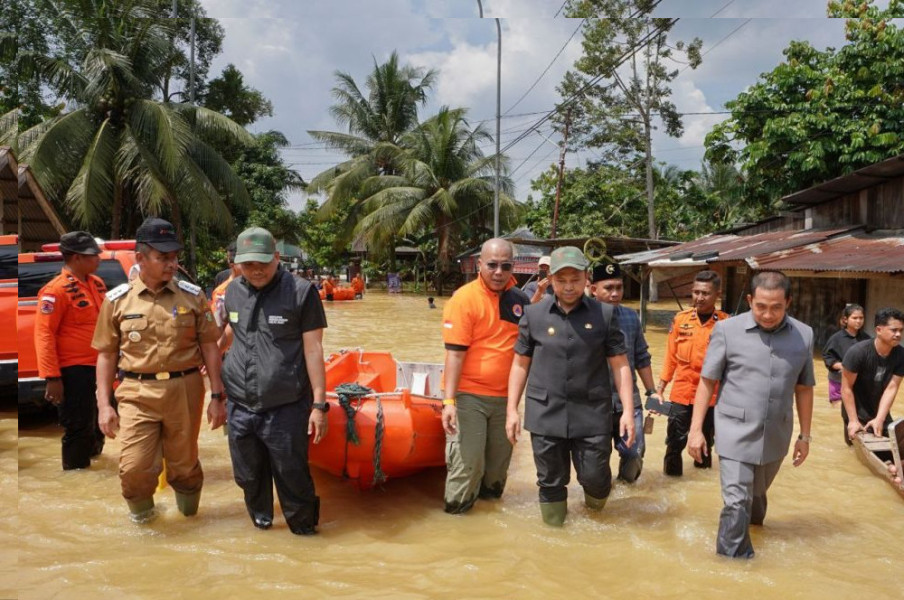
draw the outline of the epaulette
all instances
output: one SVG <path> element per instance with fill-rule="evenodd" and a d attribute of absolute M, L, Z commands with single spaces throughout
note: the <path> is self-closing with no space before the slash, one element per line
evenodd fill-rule
<path fill-rule="evenodd" d="M 194 295 L 200 295 L 202 291 L 201 287 L 184 280 L 179 280 L 177 283 L 178 287 L 187 292 Z"/>
<path fill-rule="evenodd" d="M 124 283 L 108 291 L 105 296 L 111 302 L 113 302 L 127 293 L 131 286 L 127 283 Z"/>

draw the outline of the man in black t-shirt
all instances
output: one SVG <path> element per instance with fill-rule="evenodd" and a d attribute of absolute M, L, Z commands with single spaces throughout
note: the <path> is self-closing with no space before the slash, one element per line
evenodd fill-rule
<path fill-rule="evenodd" d="M 842 399 L 845 410 L 843 414 L 848 435 L 851 439 L 858 431 L 871 429 L 875 434 L 887 435 L 887 427 L 892 421 L 890 411 L 904 374 L 904 349 L 900 345 L 904 323 L 904 312 L 893 308 L 883 308 L 878 311 L 875 318 L 876 339 L 859 342 L 850 348 L 843 358 L 842 385 Z"/>

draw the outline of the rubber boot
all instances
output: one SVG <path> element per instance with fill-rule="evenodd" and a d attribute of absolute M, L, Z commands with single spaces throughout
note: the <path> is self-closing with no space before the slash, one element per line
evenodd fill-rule
<path fill-rule="evenodd" d="M 175 492 L 176 503 L 179 511 L 185 516 L 194 516 L 198 510 L 201 493 L 200 491 L 190 494 L 184 494 L 179 492 Z"/>
<path fill-rule="evenodd" d="M 618 479 L 626 482 L 627 483 L 634 483 L 639 477 L 641 473 L 643 464 L 643 459 L 637 455 L 626 459 L 624 458 L 620 459 Z"/>
<path fill-rule="evenodd" d="M 594 511 L 598 511 L 602 510 L 605 506 L 608 498 L 602 498 L 602 499 L 591 496 L 585 492 L 585 504 L 589 509 Z"/>
<path fill-rule="evenodd" d="M 560 501 L 558 502 L 540 502 L 540 509 L 543 521 L 548 525 L 560 527 L 564 524 L 567 513 L 567 501 Z"/>
<path fill-rule="evenodd" d="M 130 512 L 130 518 L 132 522 L 140 524 L 145 524 L 154 520 L 157 515 L 154 505 L 153 497 L 147 499 L 138 501 L 127 501 Z"/>

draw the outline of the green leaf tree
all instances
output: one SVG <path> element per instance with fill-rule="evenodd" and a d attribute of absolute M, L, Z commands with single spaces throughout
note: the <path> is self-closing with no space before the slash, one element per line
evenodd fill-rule
<path fill-rule="evenodd" d="M 221 75 L 208 83 L 206 92 L 203 97 L 203 104 L 208 108 L 225 115 L 240 125 L 246 126 L 254 122 L 261 117 L 273 115 L 272 103 L 257 90 L 245 85 L 243 75 L 233 64 L 229 64 L 224 69 Z"/>
<path fill-rule="evenodd" d="M 471 127 L 465 117 L 466 109 L 444 109 L 402 138 L 391 161 L 398 167 L 398 175 L 374 175 L 361 182 L 359 202 L 363 215 L 354 230 L 369 242 L 382 242 L 388 239 L 418 235 L 426 231 L 432 231 L 438 242 L 436 265 L 436 287 L 440 294 L 451 271 L 451 257 L 459 250 L 463 232 L 468 224 L 474 226 L 493 222 L 494 157 L 483 156 L 480 145 L 493 139 L 483 126 Z M 513 188 L 509 178 L 505 175 L 502 179 L 503 192 L 500 196 L 500 221 L 510 227 L 518 221 L 518 209 L 510 194 Z"/>
<path fill-rule="evenodd" d="M 904 152 L 904 32 L 893 19 L 904 15 L 904 4 L 899 0 L 890 0 L 887 9 L 881 11 L 871 0 L 862 2 L 829 2 L 829 17 L 846 17 L 846 35 L 848 43 L 839 49 L 816 50 L 807 42 L 794 41 L 784 51 L 785 60 L 726 106 L 731 110 L 731 117 L 714 128 L 706 138 L 707 156 L 713 163 L 739 164 L 745 176 L 745 195 L 757 205 L 763 213 L 774 212 L 782 196 Z"/>
<path fill-rule="evenodd" d="M 232 228 L 231 209 L 248 205 L 248 194 L 241 180 L 208 140 L 226 138 L 236 143 L 250 143 L 254 140 L 240 125 L 209 109 L 158 100 L 162 79 L 167 71 L 174 31 L 171 20 L 158 18 L 157 4 L 149 0 L 128 0 L 112 4 L 102 0 L 42 0 L 49 17 L 65 23 L 53 37 L 54 55 L 35 58 L 45 83 L 67 102 L 67 111 L 24 132 L 19 138 L 24 160 L 31 165 L 47 193 L 66 208 L 74 223 L 100 232 L 108 227 L 112 238 L 134 230 L 143 214 L 167 214 L 179 228 L 185 222 L 226 232 Z"/>
<path fill-rule="evenodd" d="M 647 235 L 654 240 L 660 235 L 656 225 L 654 163 L 652 151 L 652 132 L 661 125 L 669 136 L 678 137 L 684 132 L 681 118 L 671 100 L 670 84 L 678 75 L 681 64 L 695 69 L 700 63 L 702 42 L 697 38 L 688 44 L 679 41 L 672 46 L 667 41 L 673 23 L 671 19 L 652 18 L 650 14 L 658 3 L 651 0 L 569 0 L 565 9 L 568 17 L 585 17 L 582 56 L 564 79 L 559 89 L 565 99 L 577 96 L 576 101 L 563 106 L 558 121 L 564 128 L 564 120 L 569 122 L 576 146 L 605 149 L 605 159 L 617 158 L 624 164 L 633 164 L 638 153 L 643 156 L 647 205 Z"/>

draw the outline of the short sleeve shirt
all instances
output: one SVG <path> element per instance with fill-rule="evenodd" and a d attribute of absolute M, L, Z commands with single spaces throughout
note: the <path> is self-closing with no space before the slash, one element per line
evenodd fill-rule
<path fill-rule="evenodd" d="M 510 281 L 506 289 L 500 294 L 489 289 L 480 277 L 457 290 L 445 305 L 443 313 L 443 340 L 447 350 L 466 351 L 457 391 L 480 395 L 499 397 L 507 397 L 508 377 L 514 355 L 513 348 L 518 335 L 518 324 L 529 300 L 520 289 L 514 286 L 514 280 Z"/>
<path fill-rule="evenodd" d="M 904 376 L 904 349 L 900 346 L 895 346 L 887 357 L 880 356 L 876 350 L 874 341 L 871 339 L 855 343 L 844 356 L 843 363 L 844 369 L 858 375 L 853 387 L 855 402 L 859 421 L 866 423 L 876 417 L 882 395 L 894 376 Z"/>
<path fill-rule="evenodd" d="M 217 342 L 219 334 L 202 288 L 189 283 L 170 280 L 157 293 L 148 288 L 139 277 L 128 284 L 126 293 L 120 293 L 123 288 L 115 288 L 108 293 L 101 308 L 91 345 L 99 352 L 119 352 L 119 368 L 130 372 L 149 373 L 180 371 L 200 366 L 203 361 L 200 344 Z"/>

